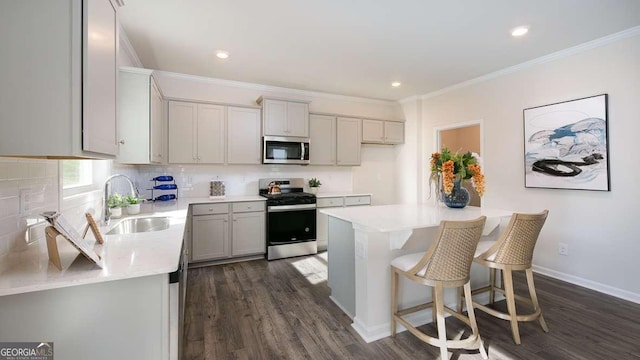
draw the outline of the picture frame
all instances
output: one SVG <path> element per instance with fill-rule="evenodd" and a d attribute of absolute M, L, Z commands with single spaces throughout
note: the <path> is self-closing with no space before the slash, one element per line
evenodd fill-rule
<path fill-rule="evenodd" d="M 609 149 L 608 128 L 608 93 L 546 105 L 523 109 L 525 184 L 525 188 L 541 188 L 600 191 L 610 191 Z"/>

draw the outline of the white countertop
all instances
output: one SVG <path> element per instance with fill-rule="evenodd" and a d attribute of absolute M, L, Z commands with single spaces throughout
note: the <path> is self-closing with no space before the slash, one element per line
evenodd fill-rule
<path fill-rule="evenodd" d="M 361 196 L 372 196 L 372 194 L 370 193 L 361 193 L 345 191 L 343 192 L 338 191 L 332 192 L 321 192 L 321 191 L 316 194 L 317 199 L 318 198 L 340 197 Z"/>
<path fill-rule="evenodd" d="M 483 215 L 492 218 L 508 217 L 512 215 L 511 211 L 473 207 L 469 206 L 463 209 L 452 209 L 445 206 L 435 206 L 423 204 L 399 204 L 395 205 L 386 205 L 321 209 L 320 212 L 339 219 L 350 222 L 356 227 L 364 230 L 380 232 L 396 232 L 428 227 L 438 226 L 441 220 L 471 220 Z"/>
<path fill-rule="evenodd" d="M 188 208 L 189 204 L 254 201 L 266 201 L 265 197 L 255 196 L 229 196 L 224 199 L 212 200 L 207 197 L 197 198 L 182 198 L 177 201 L 159 202 L 143 205 L 141 214 L 122 218 L 145 217 L 153 216 L 170 218 L 170 226 L 167 230 L 118 235 L 104 235 L 111 228 L 117 225 L 123 219 L 112 219 L 109 227 L 100 227 L 105 243 L 101 245 L 92 240 L 93 250 L 102 258 L 103 268 L 98 267 L 83 256 L 67 241 L 57 241 L 63 269 L 60 271 L 49 261 L 45 239 L 27 246 L 26 250 L 12 253 L 2 260 L 6 263 L 0 275 L 0 296 L 117 280 L 168 273 L 177 270 L 178 266 Z M 93 239 L 91 232 L 86 237 Z"/>

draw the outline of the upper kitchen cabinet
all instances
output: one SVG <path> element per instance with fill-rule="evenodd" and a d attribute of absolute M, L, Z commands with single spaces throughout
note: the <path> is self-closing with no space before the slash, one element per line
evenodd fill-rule
<path fill-rule="evenodd" d="M 260 123 L 260 109 L 253 108 L 233 107 L 227 107 L 227 126 L 228 130 L 227 153 L 227 164 L 261 164 L 261 146 Z"/>
<path fill-rule="evenodd" d="M 220 164 L 224 163 L 225 153 L 226 135 L 225 106 L 176 101 L 169 101 L 168 128 L 169 150 L 168 163 L 197 163 Z"/>
<path fill-rule="evenodd" d="M 361 165 L 361 144 L 362 124 L 362 120 L 354 118 L 338 117 L 336 121 L 337 147 L 336 146 L 337 156 L 337 165 Z"/>
<path fill-rule="evenodd" d="M 133 68 L 121 67 L 118 81 L 118 113 L 119 153 L 117 157 L 118 162 L 128 164 L 143 164 L 162 163 L 164 154 L 163 137 L 163 110 L 162 95 L 154 79 L 152 70 Z"/>
<path fill-rule="evenodd" d="M 0 155 L 35 157 L 70 158 L 113 158 L 118 152 L 117 138 L 116 101 L 118 34 L 116 0 L 58 0 L 54 1 L 0 1 L 0 47 L 3 52 L 0 70 L 0 120 L 2 124 L 0 135 Z"/>
<path fill-rule="evenodd" d="M 310 114 L 310 165 L 336 165 L 336 117 L 332 116 Z"/>
<path fill-rule="evenodd" d="M 263 107 L 263 135 L 274 136 L 297 137 L 309 137 L 309 111 L 308 102 L 282 100 L 278 99 L 273 99 L 260 97 L 256 102 Z"/>
<path fill-rule="evenodd" d="M 362 143 L 394 144 L 400 144 L 404 143 L 404 123 L 400 122 L 376 120 L 362 120 Z"/>

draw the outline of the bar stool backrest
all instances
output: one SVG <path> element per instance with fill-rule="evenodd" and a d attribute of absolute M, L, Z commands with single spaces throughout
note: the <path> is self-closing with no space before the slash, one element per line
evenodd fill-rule
<path fill-rule="evenodd" d="M 442 281 L 451 281 L 464 280 L 469 278 L 470 266 L 473 261 L 474 253 L 482 233 L 486 219 L 484 215 L 477 219 L 468 221 L 442 221 L 439 228 L 436 238 L 430 249 L 431 255 L 428 261 L 424 278 L 431 280 Z"/>
<path fill-rule="evenodd" d="M 500 264 L 517 265 L 530 266 L 535 246 L 541 230 L 546 220 L 549 210 L 545 210 L 538 214 L 525 214 L 517 213 L 513 214 L 507 229 L 502 235 L 498 241 L 499 245 L 496 252 L 493 261 Z"/>

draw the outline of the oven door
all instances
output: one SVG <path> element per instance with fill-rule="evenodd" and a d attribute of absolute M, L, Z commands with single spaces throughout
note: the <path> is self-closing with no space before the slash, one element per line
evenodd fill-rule
<path fill-rule="evenodd" d="M 264 136 L 263 153 L 263 163 L 267 164 L 271 163 L 278 164 L 309 164 L 309 139 L 303 138 L 277 137 L 268 136 Z"/>
<path fill-rule="evenodd" d="M 316 204 L 305 204 L 303 205 L 277 206 L 269 206 L 267 220 L 267 242 L 268 246 L 273 246 L 307 242 L 316 240 Z"/>

